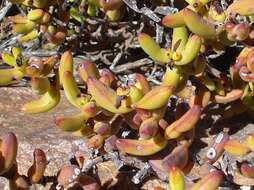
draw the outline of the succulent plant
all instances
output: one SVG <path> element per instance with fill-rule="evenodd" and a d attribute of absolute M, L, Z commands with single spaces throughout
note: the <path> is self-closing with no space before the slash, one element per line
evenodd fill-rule
<path fill-rule="evenodd" d="M 205 167 L 211 166 L 212 170 L 206 168 L 203 178 L 190 185 L 186 181 L 185 177 L 191 167 L 190 148 L 196 136 L 195 131 L 202 116 L 210 106 L 215 104 L 222 109 L 222 118 L 229 118 L 254 109 L 253 85 L 254 79 L 254 32 L 253 28 L 254 16 L 254 9 L 252 0 L 237 0 L 224 7 L 216 0 L 185 0 L 186 6 L 175 12 L 158 17 L 158 22 L 154 19 L 155 25 L 164 28 L 161 37 L 161 41 L 153 38 L 154 33 L 148 30 L 139 30 L 136 37 L 136 41 L 149 59 L 160 67 L 163 72 L 156 84 L 149 82 L 149 77 L 137 72 L 134 77 L 127 82 L 120 79 L 112 69 L 104 68 L 86 57 L 76 66 L 74 58 L 76 54 L 72 51 L 75 44 L 69 37 L 73 34 L 81 36 L 81 32 L 73 29 L 73 25 L 78 27 L 85 26 L 88 32 L 92 30 L 98 29 L 102 18 L 108 18 L 104 23 L 117 22 L 131 14 L 130 9 L 142 14 L 144 10 L 151 10 L 146 7 L 142 9 L 137 5 L 126 0 L 86 0 L 76 1 L 8 0 L 25 10 L 25 15 L 10 16 L 13 32 L 19 34 L 19 43 L 24 44 L 30 41 L 43 38 L 43 48 L 49 49 L 65 47 L 63 52 L 59 51 L 57 55 L 45 58 L 24 56 L 20 48 L 13 47 L 10 52 L 1 52 L 1 59 L 9 67 L 0 70 L 0 86 L 7 86 L 26 78 L 30 80 L 32 90 L 39 98 L 23 105 L 21 110 L 28 114 L 35 114 L 49 111 L 58 105 L 61 99 L 61 89 L 69 103 L 79 110 L 75 115 L 56 116 L 55 125 L 59 129 L 80 137 L 88 138 L 87 145 L 89 149 L 99 149 L 101 154 L 106 153 L 105 147 L 108 139 L 113 138 L 111 145 L 119 154 L 146 159 L 156 173 L 165 173 L 171 190 L 183 190 L 187 188 L 191 190 L 215 190 L 222 184 L 224 177 L 223 171 L 218 170 L 213 166 L 224 153 L 242 158 L 254 150 L 254 134 L 249 134 L 244 141 L 230 138 L 228 133 L 222 132 L 216 135 L 209 145 L 205 155 L 202 159 Z M 17 170 L 16 156 L 17 152 L 17 140 L 14 134 L 10 133 L 1 140 L 0 147 L 0 174 L 3 176 L 10 171 L 15 173 L 9 178 L 11 189 L 23 188 L 27 190 L 30 185 L 38 183 L 42 180 L 47 163 L 46 154 L 38 148 L 34 152 L 34 161 L 25 177 L 20 175 Z M 74 183 L 78 184 L 84 189 L 99 189 L 99 185 L 93 178 L 82 172 L 80 166 L 70 164 L 62 167 L 59 172 L 57 178 L 59 184 L 58 188 L 64 188 Z M 214 67 L 211 61 L 213 51 L 217 55 L 226 52 L 228 47 L 238 47 L 239 53 L 226 72 Z M 240 174 L 248 178 L 253 178 L 253 166 L 249 163 L 242 162 L 240 166 Z M 127 126 L 134 135 L 125 136 L 119 133 Z M 168 3 L 164 1 L 151 1 L 150 3 L 167 7 Z M 76 81 L 76 71 L 81 80 L 81 84 Z M 177 99 L 175 106 L 172 102 L 173 98 Z M 145 15 L 151 18 L 148 13 L 157 16 L 148 11 Z M 167 151 L 169 146 L 173 147 L 171 151 Z M 171 119 L 168 114 L 174 115 Z"/>

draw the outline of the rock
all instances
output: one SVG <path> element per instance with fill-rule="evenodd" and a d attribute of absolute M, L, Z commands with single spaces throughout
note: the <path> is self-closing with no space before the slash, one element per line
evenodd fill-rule
<path fill-rule="evenodd" d="M 17 135 L 18 141 L 18 151 L 17 160 L 20 174 L 26 174 L 28 169 L 31 165 L 33 158 L 33 152 L 35 148 L 40 148 L 45 152 L 49 163 L 46 170 L 46 175 L 51 176 L 56 175 L 61 165 L 67 163 L 77 150 L 86 151 L 85 144 L 84 146 L 85 139 L 78 138 L 73 136 L 69 133 L 64 132 L 56 128 L 54 122 L 55 115 L 69 115 L 79 112 L 75 108 L 68 103 L 63 95 L 59 105 L 51 111 L 47 113 L 28 115 L 21 112 L 20 109 L 23 104 L 33 99 L 39 98 L 35 95 L 33 95 L 30 89 L 22 87 L 18 87 L 16 88 L 0 88 L 0 136 L 4 135 L 8 132 L 13 132 Z M 0 189 L 4 189 L 6 185 L 6 181 L 1 178 L 0 185 Z"/>

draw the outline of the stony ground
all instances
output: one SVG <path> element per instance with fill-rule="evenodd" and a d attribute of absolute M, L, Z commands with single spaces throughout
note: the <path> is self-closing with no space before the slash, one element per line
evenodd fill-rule
<path fill-rule="evenodd" d="M 63 101 L 52 111 L 44 114 L 32 115 L 26 115 L 20 111 L 21 106 L 26 102 L 32 99 L 36 98 L 29 89 L 17 87 L 19 88 L 0 88 L 0 95 L 1 99 L 0 104 L 0 134 L 1 136 L 10 131 L 16 134 L 19 142 L 18 155 L 19 169 L 21 173 L 26 173 L 32 161 L 33 150 L 36 148 L 40 148 L 45 151 L 50 162 L 47 168 L 46 175 L 55 175 L 60 165 L 67 163 L 73 153 L 76 149 L 82 148 L 83 140 L 75 138 L 66 133 L 62 132 L 54 127 L 54 118 L 56 115 L 72 113 L 76 111 L 69 105 L 67 101 Z"/>

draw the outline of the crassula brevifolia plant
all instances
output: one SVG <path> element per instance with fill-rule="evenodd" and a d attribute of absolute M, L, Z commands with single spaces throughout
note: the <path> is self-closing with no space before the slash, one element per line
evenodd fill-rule
<path fill-rule="evenodd" d="M 76 115 L 58 116 L 55 120 L 55 126 L 61 130 L 66 131 L 78 136 L 88 138 L 87 146 L 91 149 L 98 149 L 102 155 L 106 152 L 104 144 L 109 138 L 112 150 L 122 154 L 146 159 L 151 167 L 161 179 L 169 181 L 168 185 L 171 190 L 199 190 L 203 189 L 212 190 L 218 189 L 225 179 L 225 173 L 213 165 L 225 152 L 233 156 L 242 157 L 253 151 L 253 134 L 249 134 L 244 140 L 231 139 L 227 133 L 223 132 L 217 134 L 209 145 L 206 155 L 202 159 L 203 163 L 202 174 L 203 178 L 195 182 L 190 182 L 186 178 L 193 165 L 190 155 L 190 149 L 195 137 L 195 132 L 197 124 L 208 107 L 213 104 L 228 106 L 229 108 L 222 110 L 222 118 L 228 118 L 246 112 L 252 112 L 254 104 L 253 94 L 254 68 L 254 32 L 253 28 L 254 6 L 252 0 L 237 0 L 229 3 L 226 9 L 218 0 L 186 0 L 187 6 L 176 12 L 163 17 L 160 24 L 170 32 L 170 42 L 165 46 L 159 43 L 149 34 L 144 31 L 137 34 L 137 39 L 141 48 L 153 61 L 165 70 L 158 84 L 152 86 L 144 74 L 136 73 L 134 77 L 126 83 L 122 81 L 109 69 L 98 69 L 97 65 L 89 60 L 82 60 L 78 65 L 74 64 L 74 56 L 70 49 L 60 54 L 45 58 L 23 56 L 21 48 L 13 47 L 9 53 L 3 52 L 1 60 L 11 68 L 0 70 L 0 85 L 4 86 L 20 80 L 25 77 L 30 79 L 32 91 L 41 97 L 22 106 L 21 110 L 28 114 L 34 114 L 46 112 L 52 109 L 60 102 L 62 89 L 68 101 L 79 110 Z M 84 24 L 87 17 L 99 17 L 102 13 L 112 21 L 117 21 L 123 17 L 127 8 L 124 1 L 79 1 L 75 2 L 57 1 L 21 1 L 12 1 L 24 8 L 29 8 L 25 16 L 16 15 L 10 18 L 13 23 L 13 31 L 22 35 L 19 41 L 22 43 L 33 40 L 42 34 L 46 40 L 45 47 L 56 47 L 63 44 L 69 34 L 75 31 L 68 27 L 69 20 L 74 20 L 80 24 Z M 212 52 L 216 54 L 227 51 L 228 47 L 240 45 L 242 47 L 238 55 L 227 71 L 223 72 L 211 67 L 209 57 Z M 239 176 L 253 180 L 254 176 L 253 166 L 247 162 L 241 162 L 237 172 Z M 65 166 L 61 169 L 77 176 L 74 181 L 82 184 L 83 175 L 77 166 Z M 31 169 L 27 177 L 20 177 L 16 171 L 15 178 L 25 184 L 39 183 L 39 179 L 32 179 Z M 128 126 L 134 133 L 133 138 L 120 136 L 122 126 Z M 60 171 L 58 181 L 62 186 L 69 185 L 70 180 Z M 10 164 L 3 163 L 3 169 L 1 175 L 9 171 L 15 164 L 15 154 Z M 4 139 L 1 144 L 2 156 L 6 156 L 4 151 L 15 151 L 10 147 L 4 147 Z M 83 83 L 79 86 L 74 75 L 75 69 Z M 159 153 L 166 150 L 169 146 L 173 146 L 172 150 L 167 155 Z M 176 96 L 178 100 L 175 106 L 169 103 Z M 163 1 L 157 4 L 168 6 Z M 168 112 L 173 112 L 172 117 L 168 117 Z M 8 178 L 11 185 L 14 178 Z M 55 19 L 62 21 L 54 23 Z"/>

